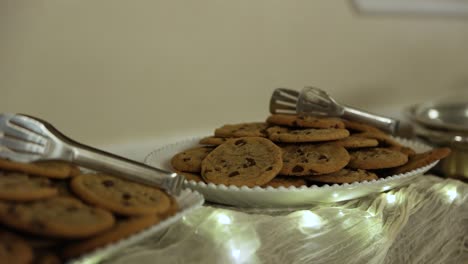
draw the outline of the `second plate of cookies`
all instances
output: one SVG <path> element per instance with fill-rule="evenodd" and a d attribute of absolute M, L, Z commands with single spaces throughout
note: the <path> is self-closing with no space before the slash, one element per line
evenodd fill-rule
<path fill-rule="evenodd" d="M 349 200 L 376 193 L 387 191 L 407 184 L 419 175 L 423 174 L 437 164 L 438 160 L 434 159 L 422 166 L 418 163 L 412 168 L 412 160 L 402 162 L 402 157 L 384 148 L 363 148 L 358 152 L 350 152 L 351 159 L 339 148 L 333 148 L 326 144 L 276 144 L 281 149 L 280 153 L 265 139 L 255 136 L 221 139 L 215 137 L 182 139 L 151 152 L 145 159 L 146 164 L 163 169 L 180 173 L 186 177 L 185 187 L 198 191 L 210 202 L 239 207 L 272 208 L 299 207 L 322 203 L 329 203 Z M 423 159 L 430 153 L 431 147 L 418 142 L 399 138 L 391 138 L 401 145 L 416 152 L 411 155 L 419 160 Z M 392 162 L 396 164 L 393 169 L 373 169 L 383 165 L 391 165 Z M 346 144 L 365 144 L 362 142 L 348 137 Z M 304 157 L 303 153 L 318 153 L 311 156 Z M 316 164 L 309 159 L 321 160 Z M 368 157 L 374 157 L 367 163 Z M 406 162 L 406 167 L 399 165 Z M 200 163 L 204 160 L 203 169 Z"/>

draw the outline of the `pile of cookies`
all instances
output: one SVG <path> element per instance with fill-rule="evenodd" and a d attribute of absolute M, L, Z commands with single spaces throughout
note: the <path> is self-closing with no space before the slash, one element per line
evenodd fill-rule
<path fill-rule="evenodd" d="M 418 154 L 412 149 L 399 143 L 389 135 L 371 125 L 338 118 L 275 114 L 268 117 L 265 122 L 255 122 L 225 125 L 216 129 L 213 136 L 209 136 L 200 140 L 200 146 L 178 153 L 172 157 L 171 164 L 175 171 L 185 176 L 189 180 L 218 184 L 253 187 L 258 186 L 265 187 L 294 186 L 350 183 L 355 182 L 376 180 L 380 177 L 403 173 L 422 167 L 449 155 L 451 149 L 441 148 Z"/>
<path fill-rule="evenodd" d="M 176 200 L 161 189 L 143 185 L 100 173 L 82 173 L 79 167 L 65 162 L 47 161 L 32 163 L 20 163 L 0 158 L 0 263 L 61 263 L 66 260 L 122 239 L 147 228 L 174 214 L 179 209 Z"/>

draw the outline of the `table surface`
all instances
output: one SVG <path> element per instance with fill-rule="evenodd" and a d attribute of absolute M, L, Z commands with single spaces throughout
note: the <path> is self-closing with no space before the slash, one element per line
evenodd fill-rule
<path fill-rule="evenodd" d="M 417 176 L 409 185 L 383 193 L 378 194 L 340 203 L 316 205 L 309 208 L 276 210 L 246 209 L 224 207 L 211 204 L 206 204 L 167 229 L 163 235 L 149 239 L 135 246 L 128 248 L 105 262 L 112 263 L 292 263 L 468 263 L 468 184 L 452 179 L 446 179 L 432 175 Z M 146 150 L 142 148 L 138 154 L 127 145 L 123 148 L 107 149 L 139 161 Z M 143 144 L 147 146 L 156 146 L 151 144 Z"/>

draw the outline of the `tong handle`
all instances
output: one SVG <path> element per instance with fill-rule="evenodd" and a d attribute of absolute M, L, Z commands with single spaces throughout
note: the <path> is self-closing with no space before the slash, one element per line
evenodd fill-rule
<path fill-rule="evenodd" d="M 343 118 L 363 123 L 367 123 L 392 134 L 396 134 L 399 126 L 399 120 L 394 119 L 387 117 L 374 114 L 354 108 L 349 107 L 344 105 L 344 111 L 342 115 Z"/>

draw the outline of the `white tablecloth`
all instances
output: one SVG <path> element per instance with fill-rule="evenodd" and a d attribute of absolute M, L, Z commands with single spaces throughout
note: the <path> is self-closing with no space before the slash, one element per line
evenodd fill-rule
<path fill-rule="evenodd" d="M 288 263 L 468 263 L 468 185 L 457 180 L 445 179 L 429 175 L 417 177 L 410 185 L 384 193 L 355 200 L 333 204 L 319 205 L 305 209 L 276 211 L 266 210 L 245 210 L 205 205 L 169 228 L 161 237 L 153 238 L 131 248 L 125 250 L 107 261 L 110 263 Z"/>

